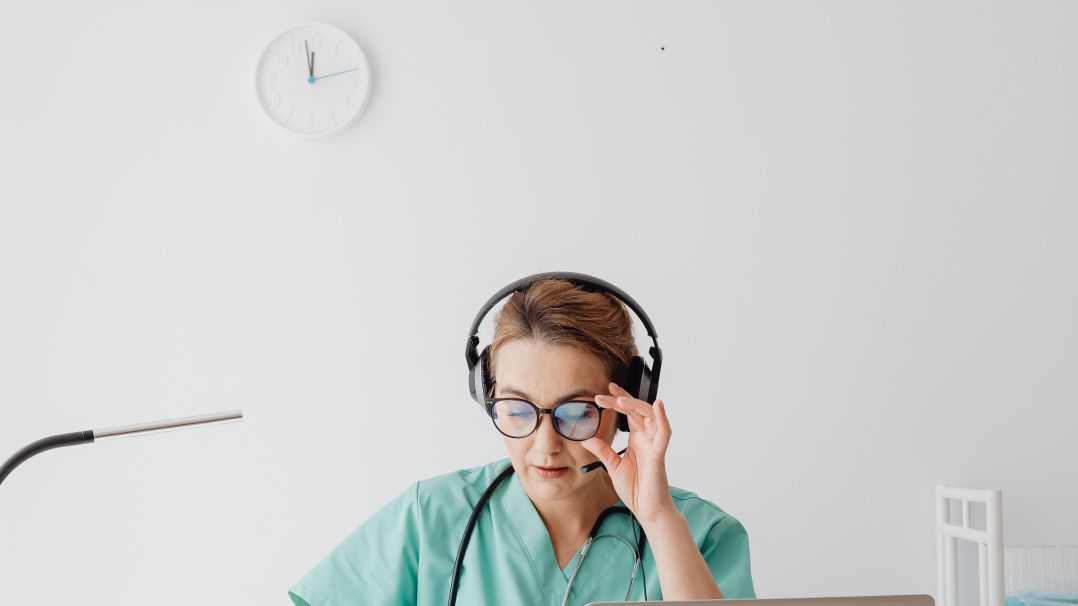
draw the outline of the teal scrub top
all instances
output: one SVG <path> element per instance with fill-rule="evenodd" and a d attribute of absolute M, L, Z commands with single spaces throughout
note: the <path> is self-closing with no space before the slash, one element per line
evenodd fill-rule
<path fill-rule="evenodd" d="M 289 595 L 296 606 L 397 605 L 444 606 L 448 601 L 451 576 L 461 537 L 474 504 L 497 475 L 511 463 L 506 459 L 416 482 L 379 510 L 346 537 L 290 589 Z M 499 485 L 478 518 L 462 566 L 457 603 L 463 605 L 497 602 L 501 605 L 560 605 L 570 576 L 580 556 L 579 551 L 564 569 L 559 568 L 547 529 L 514 472 Z M 688 491 L 670 487 L 674 503 L 687 520 L 692 535 L 725 598 L 756 598 L 751 578 L 748 536 L 741 523 L 712 503 Z M 568 604 L 581 605 L 597 601 L 622 601 L 628 588 L 636 555 L 628 546 L 615 538 L 596 539 L 573 583 Z M 632 592 L 631 600 L 643 600 L 645 578 L 649 601 L 663 598 L 651 548 L 647 547 Z M 619 534 L 635 546 L 632 523 L 628 515 L 609 515 L 598 534 Z"/>

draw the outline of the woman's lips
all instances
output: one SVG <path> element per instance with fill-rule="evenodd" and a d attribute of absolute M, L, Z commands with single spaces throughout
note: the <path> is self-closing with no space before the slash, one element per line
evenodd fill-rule
<path fill-rule="evenodd" d="M 532 467 L 539 476 L 540 477 L 546 479 L 553 479 L 561 477 L 569 471 L 569 467 L 545 467 L 533 465 Z"/>

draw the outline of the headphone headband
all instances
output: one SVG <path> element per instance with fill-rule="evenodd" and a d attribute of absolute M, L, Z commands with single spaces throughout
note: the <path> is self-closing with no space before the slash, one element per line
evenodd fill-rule
<path fill-rule="evenodd" d="M 508 284 L 489 298 L 479 311 L 472 322 L 466 347 L 466 360 L 470 369 L 478 362 L 478 331 L 483 319 L 499 301 L 535 282 L 546 279 L 563 279 L 592 292 L 601 292 L 613 295 L 631 309 L 643 324 L 653 343 L 653 350 L 658 347 L 656 330 L 646 312 L 632 297 L 614 285 L 601 279 L 581 273 L 569 272 L 545 272 L 531 275 Z M 654 350 L 650 352 L 654 358 Z"/>

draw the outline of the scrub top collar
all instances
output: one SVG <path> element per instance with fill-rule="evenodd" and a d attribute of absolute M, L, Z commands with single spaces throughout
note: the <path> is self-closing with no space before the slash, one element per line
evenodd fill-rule
<path fill-rule="evenodd" d="M 558 566 L 552 543 L 546 527 L 520 482 L 518 475 L 515 473 L 497 488 L 491 499 L 499 508 L 524 545 L 543 590 L 556 598 L 559 604 L 565 591 L 572 570 L 580 556 L 579 549 L 563 570 Z M 608 521 L 604 521 L 604 529 L 599 532 L 610 532 L 606 525 L 615 526 L 612 516 Z M 619 498 L 615 505 L 625 507 L 623 501 Z M 498 469 L 504 469 L 504 465 L 499 464 Z"/>

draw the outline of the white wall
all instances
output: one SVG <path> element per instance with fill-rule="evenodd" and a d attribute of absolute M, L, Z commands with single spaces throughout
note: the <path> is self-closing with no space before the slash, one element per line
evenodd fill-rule
<path fill-rule="evenodd" d="M 414 480 L 502 457 L 501 442 L 467 397 L 462 349 L 468 321 L 497 287 L 531 272 L 562 268 L 600 275 L 634 294 L 656 321 L 667 359 L 662 389 L 676 431 L 668 461 L 672 483 L 696 491 L 744 520 L 760 597 L 934 591 L 933 485 L 937 482 L 1004 488 L 1008 543 L 1077 543 L 1078 285 L 1077 4 L 1066 2 L 681 2 L 329 1 L 138 2 L 6 1 L 0 9 L 0 457 L 45 434 L 232 408 L 245 409 L 245 424 L 47 452 L 18 469 L 0 488 L 0 577 L 6 603 L 286 604 L 285 590 L 365 517 Z M 372 59 L 375 90 L 366 115 L 343 136 L 316 144 L 289 139 L 259 113 L 252 75 L 260 50 L 278 31 L 307 20 L 329 21 L 354 35 Z"/>

